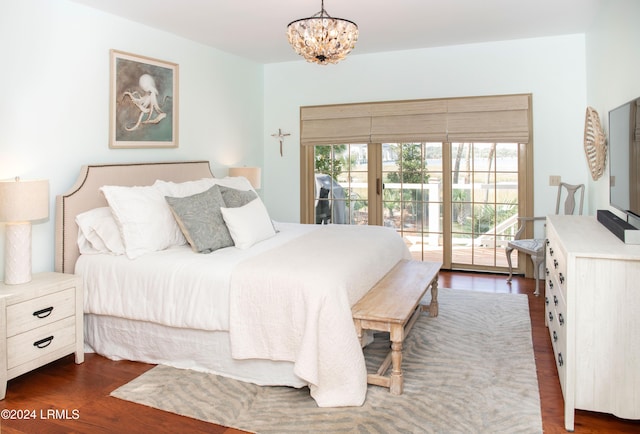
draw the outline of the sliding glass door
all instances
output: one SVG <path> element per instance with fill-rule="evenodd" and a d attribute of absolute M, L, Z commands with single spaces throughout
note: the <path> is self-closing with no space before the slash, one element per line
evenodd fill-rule
<path fill-rule="evenodd" d="M 482 269 L 506 266 L 506 257 L 504 251 L 507 241 L 512 238 L 517 225 L 518 205 L 518 143 L 452 143 L 451 148 L 451 195 L 450 199 L 451 219 L 451 232 L 450 236 L 452 249 L 451 260 L 453 268 Z"/>
<path fill-rule="evenodd" d="M 419 260 L 441 261 L 448 269 L 473 269 L 503 271 L 506 266 L 504 248 L 516 229 L 518 211 L 519 145 L 514 143 L 464 143 L 413 142 L 405 143 L 317 145 L 313 147 L 313 199 L 314 220 L 315 224 L 376 224 L 394 228 L 404 239 L 413 257 Z"/>
<path fill-rule="evenodd" d="M 382 167 L 377 169 L 381 174 L 383 191 L 381 204 L 382 220 L 385 226 L 392 227 L 403 237 L 415 259 L 423 260 L 442 261 L 443 229 L 443 147 L 443 143 L 384 143 L 381 148 Z"/>

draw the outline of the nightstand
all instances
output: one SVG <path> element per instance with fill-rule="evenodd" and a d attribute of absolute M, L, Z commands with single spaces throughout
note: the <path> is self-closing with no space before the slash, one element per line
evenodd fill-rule
<path fill-rule="evenodd" d="M 75 362 L 79 364 L 84 362 L 83 313 L 83 294 L 82 279 L 77 275 L 48 272 L 33 275 L 31 282 L 17 285 L 6 285 L 0 282 L 0 399 L 4 399 L 6 391 L 7 381 L 71 353 L 75 353 Z"/>

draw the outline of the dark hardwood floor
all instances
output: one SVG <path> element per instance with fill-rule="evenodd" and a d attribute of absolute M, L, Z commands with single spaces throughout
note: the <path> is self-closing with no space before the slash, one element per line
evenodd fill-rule
<path fill-rule="evenodd" d="M 0 402 L 0 409 L 16 410 L 12 415 L 23 414 L 23 419 L 6 419 L 4 412 L 0 422 L 0 433 L 112 433 L 117 432 L 138 433 L 199 433 L 228 434 L 242 432 L 237 430 L 203 422 L 120 400 L 109 396 L 110 392 L 148 370 L 152 365 L 123 361 L 115 362 L 94 354 L 87 354 L 85 363 L 75 366 L 72 355 L 12 380 L 8 384 L 6 398 Z M 532 325 L 533 342 L 539 383 L 544 433 L 565 433 L 563 418 L 563 401 L 550 342 L 544 323 L 543 297 L 533 297 L 534 280 L 515 277 L 511 285 L 507 284 L 503 275 L 451 272 L 441 272 L 440 287 L 492 292 L 528 293 Z M 623 420 L 605 414 L 577 411 L 575 421 L 575 433 L 640 433 L 640 421 Z M 36 418 L 24 419 L 25 413 Z"/>

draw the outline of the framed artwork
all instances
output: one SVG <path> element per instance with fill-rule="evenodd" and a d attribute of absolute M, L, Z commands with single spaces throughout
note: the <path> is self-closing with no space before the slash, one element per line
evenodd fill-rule
<path fill-rule="evenodd" d="M 167 148 L 178 147 L 178 92 L 179 70 L 177 64 L 110 49 L 110 148 Z"/>

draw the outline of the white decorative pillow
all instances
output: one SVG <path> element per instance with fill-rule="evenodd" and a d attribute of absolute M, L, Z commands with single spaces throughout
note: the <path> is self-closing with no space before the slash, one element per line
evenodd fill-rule
<path fill-rule="evenodd" d="M 119 229 L 109 207 L 99 207 L 77 215 L 75 220 L 79 227 L 78 236 L 78 244 L 81 254 L 106 253 L 118 255 L 122 255 L 125 251 Z"/>
<path fill-rule="evenodd" d="M 185 244 L 186 241 L 167 204 L 160 190 L 151 186 L 136 186 L 132 187 L 116 186 L 102 186 L 101 190 L 105 196 L 120 230 L 124 244 L 126 255 L 132 259 L 136 258 L 146 253 L 165 249 L 172 246 Z"/>
<path fill-rule="evenodd" d="M 257 198 L 243 206 L 235 208 L 221 208 L 222 215 L 236 247 L 242 249 L 246 249 L 252 246 L 258 242 L 269 238 L 275 235 L 275 231 L 266 208 L 260 199 Z"/>

